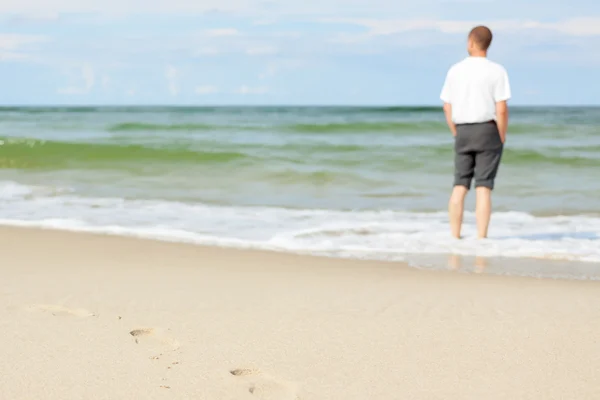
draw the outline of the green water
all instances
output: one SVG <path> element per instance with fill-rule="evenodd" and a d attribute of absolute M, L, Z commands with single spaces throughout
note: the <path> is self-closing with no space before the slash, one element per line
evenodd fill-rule
<path fill-rule="evenodd" d="M 0 108 L 0 179 L 37 183 L 46 182 L 89 190 L 91 195 L 100 192 L 138 198 L 176 198 L 185 192 L 182 199 L 231 204 L 276 205 L 284 207 L 363 208 L 397 208 L 413 210 L 442 210 L 452 179 L 452 139 L 444 123 L 441 111 L 438 107 L 385 107 L 381 108 L 313 107 L 111 108 Z M 498 181 L 495 201 L 500 210 L 516 210 L 539 214 L 596 212 L 600 185 L 595 177 L 600 166 L 600 110 L 595 108 L 514 108 L 512 112 L 508 140 Z"/>

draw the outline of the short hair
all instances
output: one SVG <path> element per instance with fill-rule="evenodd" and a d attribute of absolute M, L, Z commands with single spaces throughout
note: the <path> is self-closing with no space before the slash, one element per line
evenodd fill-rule
<path fill-rule="evenodd" d="M 486 51 L 490 46 L 492 42 L 493 36 L 491 31 L 488 27 L 484 26 L 477 26 L 471 30 L 469 36 L 479 48 L 481 50 Z"/>

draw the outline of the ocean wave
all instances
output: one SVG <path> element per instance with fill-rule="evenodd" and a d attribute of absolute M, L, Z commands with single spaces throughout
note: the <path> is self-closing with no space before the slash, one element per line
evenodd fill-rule
<path fill-rule="evenodd" d="M 236 125 L 216 124 L 201 124 L 197 123 L 179 124 L 165 124 L 141 122 L 127 122 L 109 126 L 105 129 L 109 132 L 190 132 L 221 131 L 229 131 L 233 130 L 242 131 L 255 131 L 276 132 L 283 133 L 287 132 L 304 133 L 318 133 L 322 134 L 333 133 L 343 133 L 396 132 L 400 133 L 405 132 L 432 131 L 445 129 L 445 124 L 438 122 L 352 122 L 330 123 L 304 123 L 261 125 L 240 124 Z"/>
<path fill-rule="evenodd" d="M 226 151 L 194 150 L 184 146 L 157 147 L 129 144 L 125 145 L 71 142 L 48 141 L 33 139 L 25 139 L 5 138 L 0 141 L 0 169 L 68 168 L 74 166 L 81 167 L 87 165 L 91 168 L 100 166 L 107 163 L 111 166 L 116 168 L 115 162 L 124 162 L 130 165 L 138 163 L 146 164 L 166 162 L 171 163 L 225 163 L 246 158 L 246 154 L 234 151 Z"/>
<path fill-rule="evenodd" d="M 395 261 L 404 260 L 411 254 L 453 254 L 467 256 L 555 259 L 600 263 L 600 218 L 586 215 L 537 217 L 523 212 L 496 212 L 493 217 L 493 228 L 489 241 L 476 240 L 475 216 L 470 212 L 465 214 L 464 240 L 455 240 L 449 237 L 446 212 L 417 212 L 386 210 L 358 210 L 350 211 L 319 209 L 292 209 L 273 207 L 255 207 L 229 206 L 161 200 L 136 200 L 119 198 L 87 197 L 56 188 L 33 187 L 12 182 L 0 182 L 1 223 L 104 233 L 133 235 L 155 239 L 203 244 L 297 252 L 333 256 Z"/>
<path fill-rule="evenodd" d="M 113 132 L 140 132 L 163 131 L 191 131 L 195 132 L 200 131 L 207 131 L 224 129 L 227 127 L 220 125 L 198 124 L 154 124 L 142 122 L 128 122 L 109 126 L 106 131 Z"/>
<path fill-rule="evenodd" d="M 531 165 L 542 165 L 546 164 L 563 166 L 578 167 L 600 167 L 600 151 L 595 153 L 589 149 L 576 147 L 577 148 L 565 148 L 552 150 L 546 149 L 541 151 L 537 151 L 521 149 L 507 149 L 503 156 L 503 162 L 509 165 L 516 165 L 520 166 Z M 567 150 L 584 150 L 580 153 L 570 152 Z"/>
<path fill-rule="evenodd" d="M 345 123 L 333 123 L 311 124 L 295 124 L 282 127 L 282 130 L 304 133 L 319 133 L 323 134 L 332 133 L 356 133 L 383 132 L 396 133 L 431 131 L 437 131 L 445 129 L 445 125 L 440 122 L 350 122 Z"/>
<path fill-rule="evenodd" d="M 0 169 L 59 169 L 75 167 L 82 168 L 101 168 L 108 165 L 112 168 L 138 166 L 142 167 L 154 164 L 191 164 L 196 165 L 237 163 L 244 161 L 246 165 L 266 163 L 273 167 L 279 162 L 298 164 L 313 164 L 325 173 L 334 173 L 326 169 L 333 166 L 344 168 L 361 166 L 385 170 L 392 168 L 416 168 L 428 162 L 441 168 L 447 167 L 441 160 L 452 160 L 453 149 L 451 143 L 430 145 L 421 144 L 396 146 L 379 146 L 368 143 L 339 145 L 323 143 L 246 144 L 192 141 L 177 141 L 142 144 L 113 142 L 81 142 L 49 141 L 34 139 L 0 138 Z M 542 148 L 536 151 L 528 149 L 507 148 L 503 156 L 503 164 L 520 166 L 551 165 L 581 167 L 600 167 L 600 149 L 589 146 L 583 147 Z M 286 171 L 279 168 L 278 173 Z"/>
<path fill-rule="evenodd" d="M 397 134 L 401 135 L 422 133 L 447 132 L 448 128 L 444 121 L 428 121 L 403 122 L 395 121 L 383 121 L 371 122 L 359 121 L 311 123 L 272 124 L 264 125 L 243 123 L 233 124 L 184 123 L 178 124 L 152 123 L 140 121 L 136 122 L 126 122 L 107 126 L 106 131 L 115 133 L 138 132 L 175 132 L 182 133 L 232 131 L 246 131 L 251 132 L 255 131 L 266 132 L 306 134 L 345 134 L 376 133 Z M 575 127 L 571 126 L 538 124 L 514 123 L 510 125 L 510 134 L 518 135 L 539 133 L 558 134 L 568 135 Z"/>

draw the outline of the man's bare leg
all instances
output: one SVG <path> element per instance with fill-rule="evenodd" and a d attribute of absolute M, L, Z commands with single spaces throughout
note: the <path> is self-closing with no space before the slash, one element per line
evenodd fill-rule
<path fill-rule="evenodd" d="M 491 200 L 491 190 L 486 187 L 476 187 L 476 213 L 478 236 L 479 239 L 487 238 L 489 224 L 491 216 L 492 205 Z"/>
<path fill-rule="evenodd" d="M 449 215 L 451 231 L 452 236 L 459 239 L 461 231 L 463 218 L 464 208 L 464 203 L 468 190 L 465 186 L 458 185 L 454 187 L 449 203 Z"/>

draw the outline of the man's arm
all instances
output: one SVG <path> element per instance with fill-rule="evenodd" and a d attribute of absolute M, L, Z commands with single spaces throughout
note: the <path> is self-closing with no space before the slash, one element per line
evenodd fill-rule
<path fill-rule="evenodd" d="M 500 101 L 496 103 L 496 118 L 499 132 L 502 143 L 505 143 L 508 124 L 509 115 L 507 103 L 506 101 Z"/>
<path fill-rule="evenodd" d="M 502 143 L 505 143 L 508 125 L 509 112 L 508 111 L 507 101 L 511 98 L 511 90 L 508 75 L 506 70 L 502 69 L 502 73 L 497 82 L 494 89 L 494 99 L 496 103 L 496 119 Z"/>
<path fill-rule="evenodd" d="M 447 123 L 453 136 L 456 137 L 456 126 L 453 121 L 452 118 L 452 107 L 450 103 L 444 103 L 444 104 L 443 108 Z"/>
<path fill-rule="evenodd" d="M 444 104 L 443 108 L 447 123 L 453 136 L 456 137 L 456 127 L 454 123 L 452 118 L 451 91 L 452 69 L 450 69 L 447 74 L 444 82 L 440 97 Z"/>

